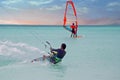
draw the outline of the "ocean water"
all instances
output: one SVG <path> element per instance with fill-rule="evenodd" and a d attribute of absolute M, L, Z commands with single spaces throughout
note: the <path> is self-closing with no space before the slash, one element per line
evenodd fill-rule
<path fill-rule="evenodd" d="M 120 80 L 120 26 L 79 26 L 79 28 L 78 35 L 82 37 L 78 38 L 70 38 L 70 33 L 60 26 L 23 26 L 1 25 L 0 28 L 0 80 Z M 46 61 L 44 62 L 39 62 L 31 63 L 30 61 L 35 58 L 41 57 L 45 53 L 47 56 L 47 52 L 49 52 L 49 47 L 48 45 L 46 49 L 45 47 L 45 41 L 49 41 L 54 48 L 59 48 L 61 43 L 66 43 L 67 47 L 66 49 L 67 53 L 62 62 L 58 64 L 54 65 Z"/>

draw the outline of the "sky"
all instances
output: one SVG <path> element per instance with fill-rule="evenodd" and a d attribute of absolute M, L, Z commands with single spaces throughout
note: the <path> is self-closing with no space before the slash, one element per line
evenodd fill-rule
<path fill-rule="evenodd" d="M 30 25 L 63 25 L 63 19 L 66 3 L 67 0 L 0 0 L 0 24 L 13 24 Z M 71 0 L 73 1 L 77 12 L 78 20 L 79 25 L 120 25 L 120 0 Z M 70 10 L 69 11 L 70 13 Z M 72 10 L 71 11 L 72 13 Z"/>

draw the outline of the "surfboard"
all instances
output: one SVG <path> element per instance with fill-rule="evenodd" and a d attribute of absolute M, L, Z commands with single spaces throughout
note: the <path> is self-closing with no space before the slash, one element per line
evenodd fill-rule
<path fill-rule="evenodd" d="M 75 38 L 84 38 L 82 37 L 84 36 L 80 35 L 76 37 L 72 37 Z"/>

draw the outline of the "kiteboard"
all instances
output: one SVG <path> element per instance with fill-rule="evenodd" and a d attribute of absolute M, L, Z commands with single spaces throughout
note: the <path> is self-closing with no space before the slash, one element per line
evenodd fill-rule
<path fill-rule="evenodd" d="M 77 36 L 72 38 L 83 38 L 85 36 L 81 35 L 79 35 Z"/>
<path fill-rule="evenodd" d="M 73 37 L 76 38 L 82 38 L 82 36 L 75 36 L 77 37 Z"/>

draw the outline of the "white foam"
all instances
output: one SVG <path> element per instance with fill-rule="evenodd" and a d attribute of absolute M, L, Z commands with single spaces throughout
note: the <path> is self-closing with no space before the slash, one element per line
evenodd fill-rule
<path fill-rule="evenodd" d="M 9 41 L 0 41 L 0 55 L 8 56 L 21 59 L 32 59 L 38 57 L 39 57 L 45 53 L 45 51 L 41 51 L 39 48 L 31 46 L 25 43 L 19 43 L 21 42 L 17 43 Z"/>

